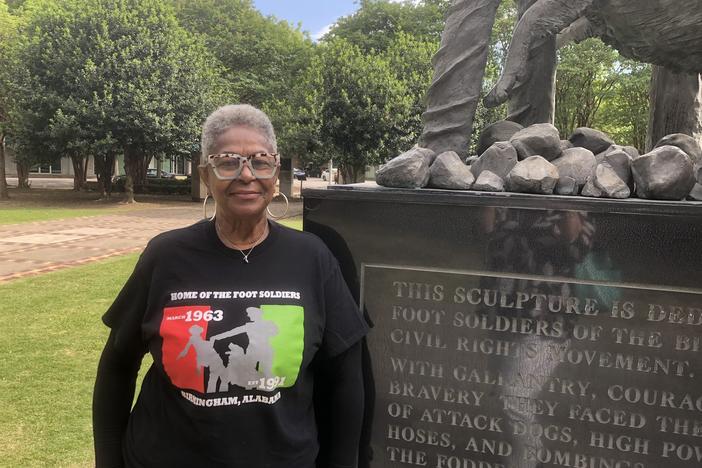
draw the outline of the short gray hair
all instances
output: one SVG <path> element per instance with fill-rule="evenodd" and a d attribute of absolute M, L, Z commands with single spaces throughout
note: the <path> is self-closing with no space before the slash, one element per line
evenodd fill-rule
<path fill-rule="evenodd" d="M 247 104 L 239 104 L 235 105 L 226 105 L 219 108 L 209 115 L 203 125 L 201 141 L 201 164 L 207 163 L 207 156 L 211 154 L 217 138 L 229 129 L 236 126 L 243 126 L 251 128 L 261 133 L 275 153 L 277 150 L 277 143 L 275 133 L 271 122 L 268 116 L 261 110 Z"/>

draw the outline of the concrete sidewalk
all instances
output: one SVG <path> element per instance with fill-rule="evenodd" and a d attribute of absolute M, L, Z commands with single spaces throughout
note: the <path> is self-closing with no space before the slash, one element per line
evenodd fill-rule
<path fill-rule="evenodd" d="M 150 239 L 161 232 L 190 225 L 202 219 L 202 207 L 198 204 L 175 205 L 134 210 L 124 213 L 7 225 L 0 226 L 0 283 L 14 279 L 43 273 L 142 250 Z M 302 212 L 302 203 L 291 203 L 286 217 L 300 216 Z M 271 206 L 273 213 L 279 213 L 283 211 L 282 207 Z"/>

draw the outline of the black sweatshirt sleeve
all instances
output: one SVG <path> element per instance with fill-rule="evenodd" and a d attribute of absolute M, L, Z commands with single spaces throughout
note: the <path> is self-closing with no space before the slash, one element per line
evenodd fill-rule
<path fill-rule="evenodd" d="M 122 440 L 125 433 L 134 395 L 137 375 L 144 354 L 120 352 L 115 345 L 115 334 L 113 330 L 110 335 L 101 356 L 98 368 L 93 397 L 93 428 L 96 468 L 117 468 L 123 466 L 122 448 Z"/>
<path fill-rule="evenodd" d="M 119 467 L 123 466 L 122 453 L 122 442 L 126 429 L 135 391 L 137 374 L 146 349 L 141 336 L 141 324 L 147 305 L 149 288 L 153 262 L 151 260 L 150 249 L 148 245 L 136 265 L 134 270 L 115 300 L 103 317 L 104 323 L 112 329 L 99 362 L 93 396 L 93 429 L 96 463 L 96 468 Z"/>
<path fill-rule="evenodd" d="M 363 379 L 361 367 L 361 344 L 359 340 L 345 351 L 326 362 L 326 372 L 329 378 L 330 388 L 329 410 L 330 432 L 328 442 L 329 463 L 327 468 L 353 468 L 357 466 L 357 460 L 363 415 L 364 398 L 363 391 Z"/>
<path fill-rule="evenodd" d="M 322 351 L 327 358 L 332 358 L 345 351 L 367 334 L 369 328 L 363 317 L 357 304 L 354 300 L 344 280 L 337 262 L 330 254 L 330 262 L 328 276 L 324 284 L 324 300 L 326 315 Z"/>

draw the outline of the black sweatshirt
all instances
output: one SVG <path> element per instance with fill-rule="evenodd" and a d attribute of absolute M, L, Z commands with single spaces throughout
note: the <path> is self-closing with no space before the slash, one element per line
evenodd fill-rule
<path fill-rule="evenodd" d="M 103 319 L 112 330 L 100 362 L 94 396 L 94 430 L 97 466 L 157 467 L 313 467 L 319 450 L 312 398 L 315 376 L 323 374 L 330 383 L 327 409 L 334 422 L 329 429 L 328 467 L 351 467 L 355 464 L 363 406 L 360 340 L 368 329 L 342 279 L 337 262 L 318 238 L 271 223 L 270 235 L 251 254 L 246 264 L 240 252 L 226 248 L 217 237 L 212 222 L 205 222 L 160 235 L 150 242 L 123 289 Z M 136 406 L 130 411 L 138 368 L 146 351 L 155 359 L 144 380 Z"/>

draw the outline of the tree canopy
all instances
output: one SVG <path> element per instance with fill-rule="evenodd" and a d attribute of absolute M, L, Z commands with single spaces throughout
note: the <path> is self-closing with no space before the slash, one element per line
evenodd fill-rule
<path fill-rule="evenodd" d="M 410 111 L 412 101 L 403 82 L 397 79 L 386 57 L 377 54 L 363 53 L 360 49 L 338 37 L 322 46 L 320 56 L 321 81 L 319 85 L 321 91 L 321 140 L 339 162 L 345 182 L 358 181 L 368 164 L 380 164 L 388 154 L 393 154 L 400 150 L 401 125 Z"/>
<path fill-rule="evenodd" d="M 651 65 L 638 63 L 620 56 L 618 52 L 603 43 L 598 39 L 592 38 L 577 44 L 568 44 L 559 51 L 559 63 L 556 87 L 556 107 L 555 124 L 564 138 L 568 137 L 575 128 L 584 126 L 599 128 L 609 133 L 618 142 L 644 149 L 648 116 L 648 95 L 651 73 Z"/>
<path fill-rule="evenodd" d="M 450 0 L 360 0 L 358 11 L 339 20 L 318 44 L 298 27 L 258 12 L 251 0 L 0 0 L 0 133 L 11 137 L 17 160 L 24 171 L 36 162 L 70 155 L 79 174 L 88 155 L 95 157 L 100 180 L 108 183 L 112 158 L 123 154 L 129 179 L 139 184 L 152 157 L 180 155 L 190 156 L 198 152 L 199 128 L 206 114 L 227 102 L 247 102 L 267 110 L 276 127 L 281 154 L 318 166 L 333 157 L 341 167 L 346 181 L 357 181 L 366 165 L 381 163 L 412 147 L 420 137 L 426 92 L 433 77 L 431 58 L 438 48 Z M 569 45 L 559 52 L 556 123 L 565 137 L 577 126 L 596 126 L 610 133 L 619 142 L 641 147 L 647 121 L 650 66 L 626 60 L 596 39 Z M 498 10 L 483 87 L 485 93 L 500 75 L 517 13 L 515 2 L 505 1 Z M 484 126 L 505 117 L 505 107 L 486 109 L 479 103 L 474 126 L 474 140 Z"/>
<path fill-rule="evenodd" d="M 17 71 L 18 67 L 16 51 L 19 38 L 18 27 L 19 29 L 20 19 L 9 11 L 7 4 L 5 0 L 0 0 L 0 133 L 8 132 L 9 128 L 11 107 L 13 102 L 12 98 L 13 76 Z"/>
<path fill-rule="evenodd" d="M 17 35 L 18 21 L 16 17 L 10 14 L 5 0 L 0 0 L 0 199 L 6 199 L 9 197 L 5 172 L 5 146 L 6 136 L 10 131 L 11 118 L 10 120 L 11 107 L 13 103 L 11 95 L 11 87 L 13 71 L 17 68 L 14 47 L 17 40 Z"/>
<path fill-rule="evenodd" d="M 354 182 L 361 179 L 367 165 L 378 164 L 414 145 L 418 139 L 422 129 L 421 116 L 425 107 L 424 96 L 433 76 L 430 61 L 439 43 L 399 32 L 384 51 L 366 51 L 340 36 L 330 37 L 317 46 L 315 56 L 306 70 L 295 82 L 287 95 L 266 107 L 273 119 L 279 134 L 279 145 L 283 153 L 300 157 L 304 165 L 322 166 L 331 158 L 340 166 L 344 182 Z"/>
<path fill-rule="evenodd" d="M 25 6 L 27 19 L 19 56 L 27 71 L 20 81 L 23 113 L 19 121 L 17 139 L 22 150 L 54 156 L 67 155 L 77 159 L 91 154 L 105 156 L 123 151 L 127 159 L 138 160 L 128 172 L 137 182 L 142 179 L 149 158 L 163 153 L 190 154 L 197 143 L 201 121 L 213 108 L 224 88 L 217 72 L 217 63 L 201 42 L 178 25 L 174 12 L 165 2 L 158 0 L 74 0 L 58 3 L 47 0 L 30 0 Z"/>
<path fill-rule="evenodd" d="M 282 97 L 288 92 L 291 81 L 302 73 L 309 63 L 313 50 L 313 43 L 306 33 L 284 21 L 279 21 L 272 17 L 265 17 L 253 7 L 251 0 L 173 0 L 179 22 L 185 29 L 198 35 L 203 39 L 208 49 L 215 55 L 222 67 L 222 76 L 230 86 L 231 91 L 238 101 L 261 106 L 267 101 Z"/>
<path fill-rule="evenodd" d="M 0 0 L 0 134 L 4 134 L 9 124 L 9 116 L 11 101 L 11 85 L 12 71 L 16 68 L 14 52 L 13 48 L 17 38 L 18 19 L 9 12 L 5 0 Z"/>
<path fill-rule="evenodd" d="M 324 39 L 329 40 L 336 38 L 341 38 L 358 47 L 364 52 L 387 50 L 399 34 L 409 34 L 418 39 L 434 42 L 438 45 L 444 26 L 444 17 L 451 2 L 450 0 L 424 0 L 416 2 L 406 0 L 401 2 L 390 2 L 386 0 L 360 0 L 358 10 L 353 14 L 339 19 Z"/>

